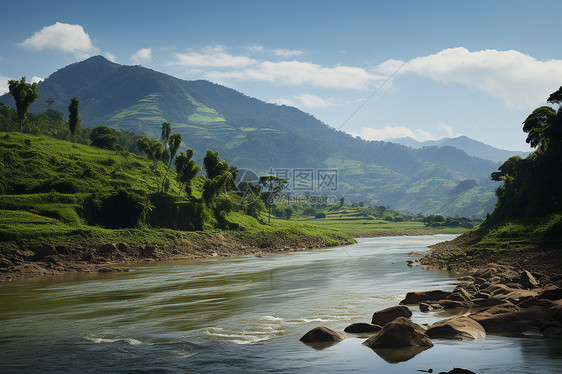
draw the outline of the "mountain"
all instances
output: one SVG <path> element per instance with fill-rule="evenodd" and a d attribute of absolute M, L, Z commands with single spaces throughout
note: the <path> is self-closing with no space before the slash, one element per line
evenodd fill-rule
<path fill-rule="evenodd" d="M 444 146 L 451 146 L 465 151 L 468 155 L 502 163 L 510 157 L 517 156 L 524 158 L 530 153 L 528 152 L 512 151 L 500 149 L 479 141 L 474 140 L 466 136 L 461 136 L 454 138 L 445 138 L 438 140 L 433 140 L 420 142 L 410 137 L 399 138 L 395 139 L 390 139 L 391 142 L 404 145 L 416 149 L 428 146 L 435 146 L 439 147 Z"/>
<path fill-rule="evenodd" d="M 162 121 L 172 122 L 172 130 L 181 133 L 186 146 L 193 148 L 199 162 L 208 148 L 220 152 L 220 156 L 240 168 L 248 168 L 257 172 L 292 173 L 287 176 L 295 191 L 306 192 L 318 192 L 318 172 L 337 170 L 337 184 L 319 192 L 337 196 L 345 196 L 346 200 L 386 206 L 413 213 L 460 215 L 468 217 L 481 217 L 493 209 L 495 184 L 490 181 L 490 174 L 498 168 L 497 163 L 468 155 L 465 151 L 449 146 L 414 149 L 395 143 L 363 140 L 332 128 L 294 107 L 266 103 L 226 87 L 203 80 L 186 81 L 139 66 L 128 66 L 112 63 L 99 55 L 60 69 L 38 85 L 39 98 L 30 108 L 30 112 L 42 112 L 49 108 L 47 99 L 52 98 L 54 102 L 51 107 L 66 114 L 70 98 L 76 96 L 80 101 L 80 114 L 82 126 L 91 127 L 101 125 L 148 134 L 159 139 Z M 13 99 L 7 94 L 0 97 L 0 101 L 13 106 Z M 306 179 L 315 174 L 316 180 Z"/>

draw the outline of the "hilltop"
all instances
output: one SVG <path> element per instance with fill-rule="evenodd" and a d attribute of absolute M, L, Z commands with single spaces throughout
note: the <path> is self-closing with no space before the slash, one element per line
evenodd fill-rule
<path fill-rule="evenodd" d="M 493 208 L 495 183 L 489 180 L 489 174 L 499 166 L 494 162 L 470 156 L 464 151 L 451 147 L 428 147 L 416 150 L 394 143 L 363 140 L 332 128 L 297 108 L 267 103 L 220 85 L 203 80 L 186 81 L 139 66 L 128 66 L 112 63 L 99 55 L 58 70 L 39 84 L 39 98 L 31 107 L 31 112 L 42 112 L 50 108 L 65 113 L 70 97 L 77 96 L 81 102 L 80 113 L 83 126 L 107 125 L 114 128 L 159 137 L 161 122 L 171 122 L 173 130 L 179 132 L 194 150 L 196 159 L 200 160 L 208 148 L 218 151 L 225 160 L 242 168 L 248 168 L 260 173 L 273 169 L 295 169 L 326 168 L 338 170 L 338 189 L 334 193 L 350 202 L 363 201 L 368 204 L 390 206 L 394 209 L 416 213 L 482 217 Z M 0 101 L 13 106 L 10 95 L 0 96 Z M 51 106 L 45 101 L 50 98 L 54 100 Z"/>

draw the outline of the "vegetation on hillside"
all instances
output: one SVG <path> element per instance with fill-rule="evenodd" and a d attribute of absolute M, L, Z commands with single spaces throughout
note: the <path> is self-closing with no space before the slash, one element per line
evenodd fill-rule
<path fill-rule="evenodd" d="M 547 101 L 559 107 L 543 106 L 534 110 L 523 122 L 523 130 L 527 135 L 526 142 L 537 149 L 524 159 L 516 156 L 510 158 L 500 166 L 497 172 L 492 173 L 492 180 L 505 182 L 496 192 L 498 199 L 494 210 L 479 227 L 477 232 L 482 235 L 486 235 L 485 241 L 529 241 L 546 240 L 560 237 L 562 233 L 562 168 L 562 88 L 550 95 Z"/>
<path fill-rule="evenodd" d="M 105 126 L 123 131 L 131 131 L 157 139 L 161 137 L 160 123 L 169 122 L 194 151 L 193 160 L 200 165 L 208 149 L 217 150 L 228 163 L 263 174 L 271 168 L 326 168 L 339 170 L 338 197 L 345 196 L 350 203 L 362 201 L 374 205 L 389 205 L 399 210 L 453 216 L 482 217 L 493 208 L 495 183 L 487 177 L 498 166 L 492 162 L 468 156 L 464 151 L 450 147 L 428 147 L 417 150 L 389 142 L 366 141 L 330 127 L 310 115 L 292 107 L 266 103 L 223 86 L 206 81 L 185 81 L 138 66 L 124 66 L 113 63 L 98 55 L 59 70 L 37 86 L 41 97 L 31 105 L 31 112 L 44 112 L 50 108 L 66 113 L 69 99 L 74 96 L 80 98 L 80 117 L 83 127 Z M 0 98 L 6 104 L 13 105 L 12 97 L 8 95 Z M 83 133 L 82 139 L 89 139 L 89 134 Z M 75 142 L 82 142 L 78 133 Z M 109 140 L 102 136 L 101 141 Z"/>

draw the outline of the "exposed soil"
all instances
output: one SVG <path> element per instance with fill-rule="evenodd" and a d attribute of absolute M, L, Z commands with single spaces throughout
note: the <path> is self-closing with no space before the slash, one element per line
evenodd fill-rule
<path fill-rule="evenodd" d="M 270 252 L 297 251 L 326 247 L 326 243 L 322 238 L 314 236 L 302 236 L 298 238 L 290 238 L 274 235 L 240 235 L 233 237 L 220 233 L 199 233 L 173 246 L 164 246 L 150 243 L 133 245 L 128 243 L 90 243 L 86 241 L 73 246 L 46 244 L 39 246 L 27 246 L 23 244 L 10 244 L 0 255 L 0 281 L 9 281 L 16 278 L 52 275 L 75 272 L 118 272 L 129 270 L 123 264 L 131 262 L 148 261 L 192 260 L 217 257 L 222 258 L 249 255 L 257 255 Z M 341 245 L 350 244 L 353 242 L 342 240 Z"/>
<path fill-rule="evenodd" d="M 519 269 L 526 269 L 541 276 L 541 278 L 550 280 L 550 282 L 562 285 L 562 241 L 554 241 L 535 243 L 507 243 L 499 245 L 488 245 L 479 243 L 480 237 L 474 233 L 468 233 L 449 241 L 438 243 L 430 247 L 430 252 L 421 259 L 421 264 L 427 267 L 451 270 L 465 273 L 492 263 L 512 266 Z"/>

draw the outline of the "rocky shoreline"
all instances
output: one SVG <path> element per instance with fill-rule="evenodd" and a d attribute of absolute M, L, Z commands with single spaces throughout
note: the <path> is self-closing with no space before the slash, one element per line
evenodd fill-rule
<path fill-rule="evenodd" d="M 562 288 L 550 281 L 550 277 L 513 266 L 492 263 L 468 271 L 466 267 L 462 268 L 465 274 L 458 277 L 459 284 L 453 291 L 435 290 L 409 292 L 399 305 L 374 312 L 371 322 L 357 322 L 345 328 L 344 332 L 335 331 L 325 326 L 318 327 L 310 331 L 301 338 L 302 342 L 321 348 L 325 344 L 332 345 L 346 338 L 346 334 L 360 334 L 356 337 L 367 338 L 363 343 L 388 362 L 394 363 L 408 360 L 427 349 L 433 347 L 432 339 L 472 340 L 483 339 L 488 334 L 499 334 L 511 336 L 531 335 L 558 339 L 562 339 Z M 413 306 L 424 312 L 455 311 L 456 315 L 436 322 L 431 325 L 419 325 L 411 320 Z M 472 373 L 468 370 L 455 368 L 447 373 Z"/>
<path fill-rule="evenodd" d="M 0 282 L 21 278 L 57 275 L 72 273 L 100 273 L 128 271 L 127 264 L 132 262 L 153 261 L 192 260 L 211 258 L 223 258 L 250 255 L 259 255 L 263 253 L 300 251 L 327 247 L 327 242 L 320 237 L 312 236 L 289 237 L 281 235 L 243 235 L 226 235 L 220 231 L 216 233 L 196 233 L 171 246 L 154 243 L 145 243 L 137 244 L 122 242 L 114 242 L 98 243 L 85 240 L 76 244 L 68 245 L 43 244 L 38 246 L 12 243 L 0 255 Z M 352 244 L 353 240 L 341 239 L 339 245 Z"/>
<path fill-rule="evenodd" d="M 521 271 L 525 269 L 533 273 L 543 284 L 550 283 L 562 286 L 562 241 L 536 242 L 528 242 L 493 244 L 481 243 L 481 237 L 473 231 L 462 235 L 452 240 L 441 242 L 431 246 L 429 252 L 420 259 L 420 265 L 430 269 L 444 269 L 463 274 L 467 274 L 474 269 L 484 267 L 491 263 L 510 266 Z"/>

